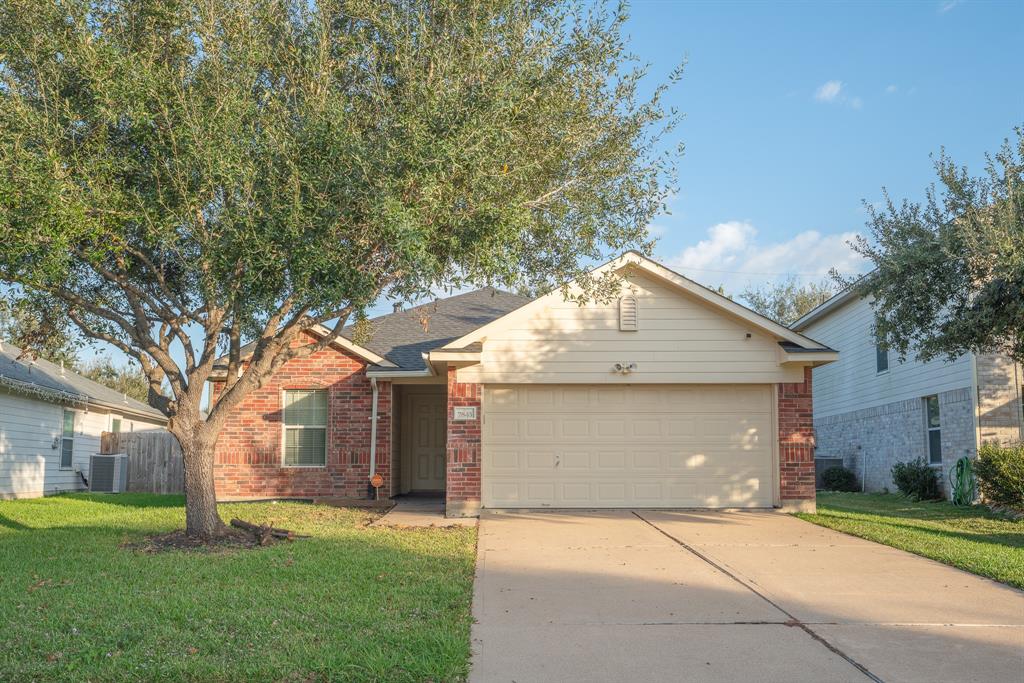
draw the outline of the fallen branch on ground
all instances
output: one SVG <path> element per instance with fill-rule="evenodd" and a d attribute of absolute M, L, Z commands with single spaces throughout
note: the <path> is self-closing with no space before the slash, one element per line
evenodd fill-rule
<path fill-rule="evenodd" d="M 253 534 L 258 545 L 266 545 L 274 538 L 278 539 L 293 540 L 297 538 L 308 538 L 310 536 L 300 535 L 286 529 L 274 528 L 272 524 L 266 525 L 259 525 L 251 523 L 238 519 L 232 519 L 229 524 L 233 527 L 245 530 Z"/>

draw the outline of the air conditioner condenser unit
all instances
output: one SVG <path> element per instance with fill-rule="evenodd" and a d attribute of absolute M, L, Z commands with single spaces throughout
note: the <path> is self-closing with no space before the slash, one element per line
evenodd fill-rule
<path fill-rule="evenodd" d="M 116 493 L 124 492 L 127 488 L 127 474 L 128 456 L 124 454 L 95 454 L 90 457 L 89 488 L 91 492 Z"/>

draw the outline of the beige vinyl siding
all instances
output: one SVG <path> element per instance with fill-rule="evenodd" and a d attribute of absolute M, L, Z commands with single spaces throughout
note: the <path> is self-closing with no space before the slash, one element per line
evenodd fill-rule
<path fill-rule="evenodd" d="M 512 313 L 508 324 L 490 332 L 484 341 L 480 364 L 460 369 L 459 380 L 486 383 L 729 383 L 770 383 L 801 380 L 802 368 L 779 366 L 780 351 L 775 338 L 648 276 L 632 275 L 627 284 L 638 299 L 639 321 L 637 331 L 620 331 L 618 299 L 602 304 L 591 303 L 583 307 L 559 299 L 549 305 L 523 314 Z M 616 363 L 637 363 L 637 369 L 626 376 L 612 371 Z"/>
<path fill-rule="evenodd" d="M 101 433 L 109 429 L 110 415 L 95 408 L 88 410 L 81 406 L 64 406 L 6 392 L 0 391 L 0 498 L 34 497 L 84 489 L 75 467 L 88 474 L 90 456 L 99 451 Z M 60 442 L 64 409 L 74 410 L 75 417 L 72 468 L 60 469 Z M 122 426 L 122 431 L 141 431 L 163 428 L 157 425 L 125 417 Z M 54 440 L 58 440 L 57 448 L 53 448 Z"/>
<path fill-rule="evenodd" d="M 950 362 L 940 359 L 924 362 L 912 357 L 901 363 L 895 352 L 890 352 L 888 372 L 876 373 L 876 352 L 873 331 L 873 312 L 867 300 L 855 299 L 804 329 L 802 333 L 840 352 L 837 361 L 814 369 L 814 416 L 820 418 L 973 386 L 970 356 L 966 355 Z"/>

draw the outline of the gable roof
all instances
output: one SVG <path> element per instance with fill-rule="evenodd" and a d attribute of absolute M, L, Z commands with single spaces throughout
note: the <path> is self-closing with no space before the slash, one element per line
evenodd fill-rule
<path fill-rule="evenodd" d="M 387 358 L 404 371 L 426 369 L 423 354 L 431 350 L 446 346 L 454 340 L 529 303 L 533 299 L 489 287 L 479 289 L 410 308 L 370 320 L 370 336 L 364 345 Z M 343 329 L 343 335 L 349 336 L 354 333 L 354 325 Z"/>
<path fill-rule="evenodd" d="M 383 377 L 391 373 L 430 372 L 425 356 L 429 353 L 431 359 L 440 354 L 478 354 L 489 332 L 508 324 L 520 315 L 526 315 L 562 295 L 559 289 L 535 299 L 488 287 L 479 289 L 381 316 L 369 320 L 369 336 L 360 346 L 351 341 L 356 335 L 356 325 L 346 326 L 341 332 L 337 344 L 373 364 L 373 376 Z M 635 267 L 719 310 L 777 338 L 783 353 L 814 352 L 822 356 L 807 360 L 827 362 L 834 359 L 835 351 L 685 277 L 634 251 L 630 251 L 591 271 L 595 275 Z M 227 356 L 222 356 L 214 364 L 215 372 L 223 373 L 227 366 Z M 308 331 L 321 337 L 331 334 L 326 327 L 317 326 Z M 246 357 L 255 345 L 251 343 L 242 347 L 241 356 Z"/>
<path fill-rule="evenodd" d="M 146 404 L 125 396 L 119 392 L 41 358 L 31 360 L 27 357 L 22 357 L 23 350 L 4 341 L 0 346 L 0 386 L 18 393 L 28 393 L 35 397 L 52 403 L 93 405 L 117 412 L 142 417 L 161 423 L 166 423 L 166 417 L 159 411 Z"/>
<path fill-rule="evenodd" d="M 419 370 L 427 369 L 422 354 L 446 345 L 453 340 L 530 302 L 531 298 L 505 292 L 491 287 L 484 288 L 438 300 L 374 318 L 369 321 L 369 335 L 360 346 L 351 341 L 356 335 L 355 325 L 347 325 L 341 332 L 340 346 L 378 366 L 375 372 Z M 222 371 L 228 366 L 226 356 L 216 360 L 215 369 Z M 254 343 L 244 345 L 241 351 L 242 358 L 251 353 Z M 321 335 L 331 334 L 326 328 L 319 326 L 310 332 Z"/>
<path fill-rule="evenodd" d="M 789 350 L 794 348 L 835 353 L 833 350 L 730 299 L 693 281 L 634 251 L 629 251 L 593 270 L 591 274 L 600 275 L 609 272 L 616 272 L 629 268 L 635 268 L 662 281 L 731 316 L 742 320 L 787 344 Z M 451 341 L 445 348 L 450 349 L 461 348 L 483 341 L 492 330 L 499 329 L 510 322 L 510 318 L 526 315 L 561 296 L 561 292 L 557 289 L 510 313 Z"/>

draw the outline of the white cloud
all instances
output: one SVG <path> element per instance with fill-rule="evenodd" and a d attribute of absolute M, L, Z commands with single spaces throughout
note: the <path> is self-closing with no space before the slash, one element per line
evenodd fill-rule
<path fill-rule="evenodd" d="M 832 103 L 836 101 L 842 91 L 843 85 L 841 81 L 835 80 L 830 80 L 819 87 L 816 91 L 814 96 L 817 101 Z"/>
<path fill-rule="evenodd" d="M 897 92 L 898 92 L 898 86 L 894 84 L 891 84 L 886 87 L 885 92 L 889 94 L 893 94 Z"/>
<path fill-rule="evenodd" d="M 855 109 L 861 109 L 863 105 L 862 97 L 849 95 L 844 83 L 839 80 L 831 80 L 826 82 L 817 88 L 813 96 L 816 101 L 827 104 L 844 104 Z"/>
<path fill-rule="evenodd" d="M 715 225 L 707 230 L 707 237 L 666 260 L 669 266 L 697 281 L 714 287 L 723 284 L 730 293 L 737 293 L 747 286 L 783 279 L 792 275 L 803 281 L 822 280 L 833 268 L 844 274 L 863 272 L 867 266 L 865 260 L 847 245 L 857 234 L 853 232 L 826 234 L 813 230 L 802 232 L 787 240 L 771 243 L 762 243 L 754 226 L 748 221 L 730 221 Z"/>
<path fill-rule="evenodd" d="M 960 0 L 946 0 L 939 3 L 938 13 L 943 14 L 948 12 L 960 4 Z"/>
<path fill-rule="evenodd" d="M 742 221 L 730 221 L 712 226 L 708 231 L 709 238 L 685 249 L 673 260 L 679 267 L 697 269 L 712 268 L 722 269 L 735 264 L 737 260 L 756 236 L 756 230 L 750 223 Z"/>

